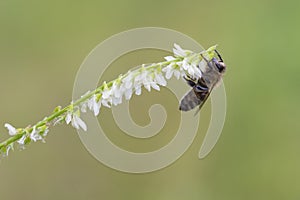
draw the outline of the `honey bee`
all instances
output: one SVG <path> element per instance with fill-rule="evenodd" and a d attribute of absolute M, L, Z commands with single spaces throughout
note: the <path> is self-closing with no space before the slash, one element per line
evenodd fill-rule
<path fill-rule="evenodd" d="M 201 53 L 202 58 L 206 61 L 207 64 L 202 72 L 202 76 L 198 79 L 194 79 L 188 76 L 185 76 L 184 78 L 188 84 L 188 85 L 192 87 L 192 90 L 185 94 L 181 100 L 179 108 L 179 110 L 184 111 L 188 111 L 196 107 L 196 106 L 200 106 L 199 107 L 196 113 L 200 110 L 208 98 L 210 94 L 214 87 L 218 85 L 218 83 L 222 80 L 222 76 L 223 76 L 226 70 L 226 66 L 221 56 L 216 49 L 215 51 L 219 59 L 215 58 L 216 57 L 212 58 L 209 62 Z"/>

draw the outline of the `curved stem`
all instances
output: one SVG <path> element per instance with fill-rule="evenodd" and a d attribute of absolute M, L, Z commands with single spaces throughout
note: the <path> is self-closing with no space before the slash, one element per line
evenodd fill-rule
<path fill-rule="evenodd" d="M 46 125 L 50 123 L 55 119 L 61 116 L 67 112 L 69 111 L 72 106 L 78 106 L 89 99 L 94 95 L 102 92 L 104 88 L 104 84 L 103 84 L 94 90 L 84 95 L 73 103 L 70 104 L 63 108 L 56 111 L 49 116 L 38 122 L 36 125 L 27 127 L 28 128 L 20 129 L 17 133 L 17 134 L 12 136 L 4 141 L 0 143 L 0 150 L 17 141 L 23 137 L 26 133 L 29 133 L 33 130 L 33 126 L 34 127 L 38 128 Z M 182 60 L 182 58 L 177 58 L 174 60 L 170 61 L 166 61 L 150 65 L 145 67 L 146 70 L 149 70 L 168 65 L 173 62 L 176 62 Z M 115 80 L 114 80 L 107 83 L 107 87 L 111 87 L 113 84 Z M 128 76 L 129 72 L 128 72 L 122 76 L 121 79 L 123 79 Z M 138 74 L 138 70 L 142 69 L 140 68 L 136 70 L 135 70 Z"/>

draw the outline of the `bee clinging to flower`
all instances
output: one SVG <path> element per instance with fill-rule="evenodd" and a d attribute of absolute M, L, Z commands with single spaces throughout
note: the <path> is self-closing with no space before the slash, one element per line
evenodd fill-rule
<path fill-rule="evenodd" d="M 220 82 L 226 70 L 226 66 L 221 56 L 218 52 L 219 51 L 215 50 L 216 55 L 217 53 L 218 59 L 214 57 L 210 60 L 208 60 L 201 54 L 202 58 L 205 60 L 206 64 L 204 68 L 202 69 L 199 67 L 202 73 L 201 77 L 197 78 L 193 78 L 187 75 L 184 78 L 188 84 L 188 85 L 192 87 L 192 89 L 186 94 L 184 96 L 181 100 L 179 109 L 183 111 L 188 111 L 196 107 L 197 106 L 199 106 L 198 112 L 200 110 L 208 98 L 211 92 Z"/>

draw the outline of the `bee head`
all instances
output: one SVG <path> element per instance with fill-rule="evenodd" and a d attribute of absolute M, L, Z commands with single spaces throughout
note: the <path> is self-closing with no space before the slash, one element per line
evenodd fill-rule
<path fill-rule="evenodd" d="M 213 58 L 212 61 L 217 69 L 219 73 L 224 73 L 226 68 L 226 66 L 224 62 L 219 61 L 215 58 Z"/>
<path fill-rule="evenodd" d="M 225 63 L 224 63 L 222 58 L 220 54 L 219 54 L 217 50 L 215 50 L 215 51 L 219 58 L 219 60 L 218 60 L 215 58 L 212 59 L 212 61 L 215 66 L 219 72 L 220 73 L 224 73 L 226 68 L 226 67 Z"/>

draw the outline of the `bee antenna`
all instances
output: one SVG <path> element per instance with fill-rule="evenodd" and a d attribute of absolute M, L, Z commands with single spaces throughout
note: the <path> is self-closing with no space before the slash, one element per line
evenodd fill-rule
<path fill-rule="evenodd" d="M 221 56 L 217 50 L 215 48 L 214 52 L 215 51 L 219 58 L 222 63 L 223 61 L 223 60 Z"/>

